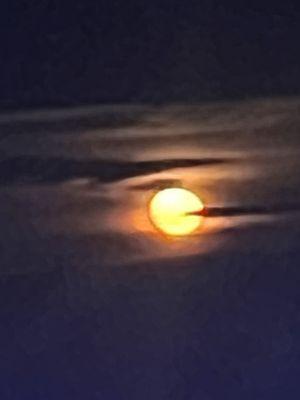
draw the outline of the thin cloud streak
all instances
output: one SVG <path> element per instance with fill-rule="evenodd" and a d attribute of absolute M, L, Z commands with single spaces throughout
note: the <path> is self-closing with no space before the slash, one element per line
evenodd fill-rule
<path fill-rule="evenodd" d="M 186 215 L 196 215 L 203 216 L 208 218 L 219 217 L 237 216 L 248 215 L 279 214 L 283 213 L 290 212 L 300 211 L 300 204 L 283 204 L 285 205 L 265 206 L 250 206 L 244 207 L 240 206 L 224 207 L 206 207 L 202 210 L 187 213 Z"/>
<path fill-rule="evenodd" d="M 177 168 L 184 168 L 217 165 L 227 163 L 234 160 L 219 158 L 181 159 L 170 159 L 143 161 L 100 160 L 82 160 L 60 157 L 46 158 L 42 158 L 30 156 L 19 156 L 21 157 L 8 158 L 0 161 L 0 185 L 20 184 L 25 183 L 54 184 L 80 178 L 94 178 L 103 183 L 108 183 L 130 178 L 164 171 Z"/>

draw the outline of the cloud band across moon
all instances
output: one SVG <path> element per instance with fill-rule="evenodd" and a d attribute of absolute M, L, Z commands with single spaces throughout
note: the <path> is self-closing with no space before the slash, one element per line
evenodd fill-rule
<path fill-rule="evenodd" d="M 257 215 L 278 214 L 290 212 L 300 211 L 300 204 L 282 204 L 284 205 L 264 206 L 243 206 L 205 207 L 201 210 L 197 210 L 194 212 L 190 212 L 186 215 L 196 215 L 210 218 L 217 217 L 230 217 L 248 215 Z"/>

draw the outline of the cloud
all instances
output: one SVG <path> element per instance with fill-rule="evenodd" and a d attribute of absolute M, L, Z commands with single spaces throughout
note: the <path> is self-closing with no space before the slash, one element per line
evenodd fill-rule
<path fill-rule="evenodd" d="M 206 207 L 202 210 L 189 213 L 189 215 L 199 215 L 207 217 L 219 217 L 236 216 L 249 215 L 272 214 L 277 214 L 281 213 L 299 211 L 300 209 L 300 204 L 282 204 L 284 205 L 256 206 L 243 206 L 221 207 Z"/>
<path fill-rule="evenodd" d="M 88 116 L 75 115 L 70 118 L 53 120 L 34 120 L 27 119 L 23 120 L 6 120 L 2 121 L 0 116 L 1 136 L 6 136 L 12 134 L 26 134 L 45 133 L 58 134 L 75 133 L 104 128 L 108 129 L 121 128 L 142 124 L 141 117 L 142 119 L 142 114 L 135 113 L 129 114 L 108 112 L 97 115 Z"/>
<path fill-rule="evenodd" d="M 150 174 L 176 168 L 182 168 L 213 165 L 229 162 L 229 160 L 220 158 L 186 159 L 173 159 L 142 161 L 101 160 L 82 160 L 60 157 L 46 158 L 42 158 L 31 156 L 21 156 L 17 157 L 9 158 L 0 161 L 0 185 L 5 185 L 23 183 L 40 183 L 51 184 L 58 183 L 77 178 L 95 178 L 100 182 L 107 183 L 138 176 Z"/>
<path fill-rule="evenodd" d="M 167 187 L 179 187 L 183 184 L 180 180 L 176 179 L 155 179 L 150 181 L 142 183 L 129 186 L 130 191 L 131 190 L 142 191 L 155 190 L 153 189 L 159 190 L 163 189 Z"/>

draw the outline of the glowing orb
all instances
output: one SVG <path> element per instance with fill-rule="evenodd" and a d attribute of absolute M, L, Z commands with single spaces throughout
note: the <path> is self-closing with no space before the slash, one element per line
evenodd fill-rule
<path fill-rule="evenodd" d="M 149 217 L 155 227 L 162 232 L 168 235 L 177 236 L 181 236 L 190 234 L 198 228 L 202 220 L 202 217 L 198 215 L 186 215 L 191 212 L 202 210 L 204 206 L 201 200 L 191 191 L 181 188 L 169 188 L 158 192 L 152 199 L 149 205 Z"/>

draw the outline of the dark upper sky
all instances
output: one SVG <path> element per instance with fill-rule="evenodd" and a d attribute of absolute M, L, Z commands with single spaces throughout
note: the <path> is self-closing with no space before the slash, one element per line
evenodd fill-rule
<path fill-rule="evenodd" d="M 165 1 L 134 0 L 130 1 L 119 0 L 75 1 L 70 2 L 42 0 L 36 1 L 14 0 L 1 7 L 1 21 L 0 108 L 64 105 L 101 102 L 154 101 L 189 101 L 263 95 L 294 94 L 300 92 L 300 81 L 299 70 L 300 62 L 298 41 L 299 35 L 299 7 L 296 1 L 225 2 L 193 0 L 185 2 L 181 0 Z"/>

